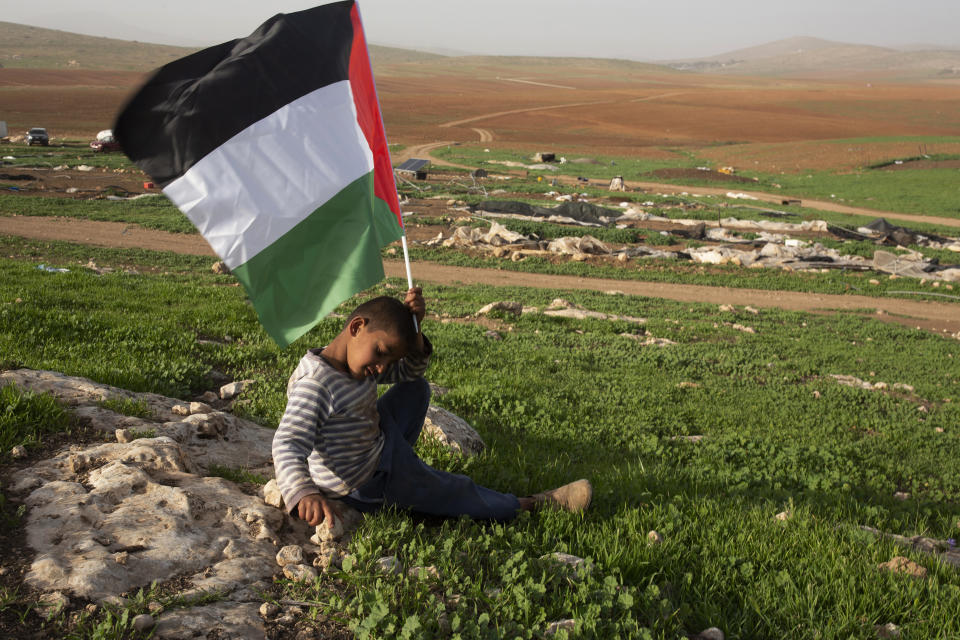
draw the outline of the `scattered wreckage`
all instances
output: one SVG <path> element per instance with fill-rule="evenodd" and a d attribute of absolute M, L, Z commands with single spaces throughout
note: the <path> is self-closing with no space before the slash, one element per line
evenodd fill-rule
<path fill-rule="evenodd" d="M 552 208 L 511 201 L 485 201 L 473 208 L 473 213 L 490 224 L 489 229 L 460 225 L 446 238 L 442 232 L 424 245 L 488 250 L 498 257 L 509 257 L 516 262 L 530 256 L 568 256 L 581 261 L 591 256 L 608 256 L 624 262 L 630 259 L 649 258 L 687 260 L 700 264 L 719 265 L 730 264 L 751 268 L 776 268 L 796 270 L 840 269 L 881 272 L 900 277 L 960 282 L 960 265 L 942 265 L 918 252 L 905 249 L 909 244 L 957 252 L 960 259 L 960 239 L 917 232 L 893 225 L 881 218 L 855 230 L 817 220 L 792 223 L 779 221 L 724 218 L 715 224 L 700 220 L 665 218 L 632 208 L 620 211 L 580 201 L 566 201 Z M 624 227 L 628 223 L 650 221 L 674 224 L 681 227 L 670 231 L 670 235 L 716 243 L 682 250 L 662 250 L 643 245 L 609 245 L 590 235 L 566 236 L 548 241 L 511 231 L 492 218 L 508 218 L 593 227 Z M 844 254 L 842 250 L 826 247 L 819 242 L 789 237 L 793 234 L 808 235 L 812 233 L 829 234 L 838 239 L 862 241 L 899 248 L 899 253 L 877 249 L 872 258 Z M 743 238 L 736 233 L 749 232 L 752 238 Z"/>

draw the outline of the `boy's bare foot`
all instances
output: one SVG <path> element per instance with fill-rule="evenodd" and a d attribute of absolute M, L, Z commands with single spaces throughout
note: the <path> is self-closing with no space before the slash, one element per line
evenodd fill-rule
<path fill-rule="evenodd" d="M 578 512 L 586 510 L 590 505 L 592 497 L 592 485 L 587 479 L 582 479 L 545 492 L 538 493 L 528 497 L 520 498 L 520 507 L 524 510 L 534 510 L 544 508 L 562 509 L 571 512 Z"/>

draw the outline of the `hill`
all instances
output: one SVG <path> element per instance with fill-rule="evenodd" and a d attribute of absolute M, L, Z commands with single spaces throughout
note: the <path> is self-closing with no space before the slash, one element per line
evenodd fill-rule
<path fill-rule="evenodd" d="M 63 69 L 146 71 L 193 52 L 195 48 L 154 44 L 91 36 L 0 21 L 0 65 L 6 68 Z"/>
<path fill-rule="evenodd" d="M 795 37 L 703 58 L 670 61 L 665 64 L 675 69 L 707 73 L 770 76 L 836 77 L 857 75 L 887 79 L 912 81 L 930 79 L 960 78 L 960 50 L 912 47 L 908 50 L 838 42 L 808 37 Z"/>

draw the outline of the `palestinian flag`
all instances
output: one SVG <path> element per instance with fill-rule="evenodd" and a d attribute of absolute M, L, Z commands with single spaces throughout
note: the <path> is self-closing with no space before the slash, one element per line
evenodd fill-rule
<path fill-rule="evenodd" d="M 364 35 L 356 2 L 346 0 L 272 18 L 248 37 L 221 44 L 167 64 L 155 73 L 120 112 L 113 130 L 125 153 L 160 186 L 165 194 L 189 218 L 246 289 L 265 329 L 282 348 L 297 339 L 347 297 L 384 279 L 380 248 L 402 236 L 402 219 Z"/>

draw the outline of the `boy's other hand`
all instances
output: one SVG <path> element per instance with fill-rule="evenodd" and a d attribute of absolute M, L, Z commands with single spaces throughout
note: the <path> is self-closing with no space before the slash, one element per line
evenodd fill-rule
<path fill-rule="evenodd" d="M 406 293 L 404 303 L 416 317 L 418 322 L 418 326 L 422 326 L 422 322 L 425 315 L 425 302 L 422 293 L 422 287 L 412 287 Z"/>
<path fill-rule="evenodd" d="M 298 504 L 297 508 L 299 517 L 311 526 L 316 526 L 325 521 L 331 526 L 338 520 L 339 514 L 333 502 L 320 494 L 311 494 L 302 498 Z"/>

